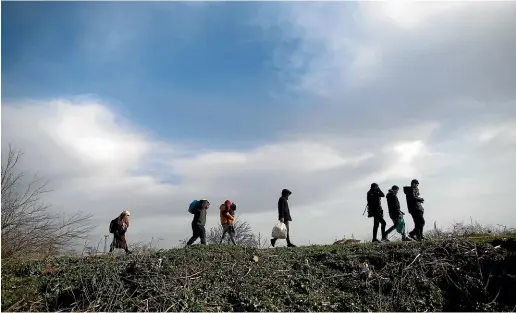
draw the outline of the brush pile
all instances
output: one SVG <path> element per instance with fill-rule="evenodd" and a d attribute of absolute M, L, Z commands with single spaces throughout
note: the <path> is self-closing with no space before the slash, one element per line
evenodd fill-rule
<path fill-rule="evenodd" d="M 475 243 L 461 238 L 419 243 L 392 243 L 318 246 L 253 250 L 226 245 L 197 246 L 161 251 L 149 255 L 101 256 L 78 258 L 59 258 L 48 260 L 2 264 L 2 311 L 123 311 L 127 312 L 164 311 L 404 311 L 514 311 L 516 304 L 516 252 L 513 248 L 496 247 L 489 243 Z"/>

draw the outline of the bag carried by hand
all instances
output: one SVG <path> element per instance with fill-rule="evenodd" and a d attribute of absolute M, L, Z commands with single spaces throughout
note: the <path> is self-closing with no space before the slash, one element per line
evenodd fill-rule
<path fill-rule="evenodd" d="M 271 236 L 272 238 L 281 239 L 286 239 L 287 237 L 287 228 L 285 224 L 281 222 L 280 222 L 273 227 Z"/>
<path fill-rule="evenodd" d="M 403 217 L 400 216 L 398 219 L 396 226 L 396 231 L 400 234 L 402 234 L 404 232 L 405 228 L 405 223 Z"/>

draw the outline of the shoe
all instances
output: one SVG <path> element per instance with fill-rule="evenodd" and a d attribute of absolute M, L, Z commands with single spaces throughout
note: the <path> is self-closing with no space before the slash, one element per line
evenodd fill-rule
<path fill-rule="evenodd" d="M 276 240 L 272 239 L 271 239 L 270 243 L 271 241 L 271 246 L 274 247 L 275 247 L 275 244 Z"/>
<path fill-rule="evenodd" d="M 390 240 L 386 237 L 384 237 L 384 239 L 383 237 L 381 241 L 384 242 L 390 242 Z"/>
<path fill-rule="evenodd" d="M 375 242 L 381 242 L 379 240 L 375 238 L 375 239 L 372 240 L 373 244 Z"/>
<path fill-rule="evenodd" d="M 408 237 L 412 239 L 412 240 L 419 241 L 417 237 L 416 237 L 414 233 L 409 233 Z"/>
<path fill-rule="evenodd" d="M 287 245 L 287 247 L 291 247 L 294 248 L 298 246 L 295 245 L 290 243 L 290 244 Z"/>
<path fill-rule="evenodd" d="M 426 238 L 425 237 L 421 235 L 420 238 L 420 240 L 426 240 Z"/>
<path fill-rule="evenodd" d="M 406 236 L 402 236 L 402 241 L 412 241 L 412 239 L 410 239 L 410 238 Z"/>

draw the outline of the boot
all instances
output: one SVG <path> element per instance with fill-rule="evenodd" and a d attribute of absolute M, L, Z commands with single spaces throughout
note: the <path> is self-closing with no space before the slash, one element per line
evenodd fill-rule
<path fill-rule="evenodd" d="M 412 239 L 412 240 L 419 241 L 419 240 L 416 235 L 414 230 L 410 232 L 409 231 L 408 237 Z"/>
<path fill-rule="evenodd" d="M 381 242 L 376 238 L 375 237 L 372 241 L 373 243 L 377 242 Z"/>
<path fill-rule="evenodd" d="M 388 236 L 386 236 L 382 237 L 382 240 L 380 241 L 385 242 L 390 242 L 390 240 L 386 237 Z"/>
<path fill-rule="evenodd" d="M 289 243 L 288 242 L 287 247 L 293 247 L 291 248 L 297 247 L 297 246 L 291 243 Z"/>

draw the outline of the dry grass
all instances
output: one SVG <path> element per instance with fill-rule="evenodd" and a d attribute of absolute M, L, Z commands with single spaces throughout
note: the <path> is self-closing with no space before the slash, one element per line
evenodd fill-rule
<path fill-rule="evenodd" d="M 194 246 L 138 255 L 71 258 L 59 258 L 13 264 L 2 267 L 2 311 L 214 311 L 513 311 L 516 303 L 513 293 L 516 287 L 516 252 L 488 244 L 453 238 L 419 243 L 396 243 L 318 246 L 256 250 L 224 245 Z M 364 263 L 368 264 L 370 272 L 361 271 Z"/>

